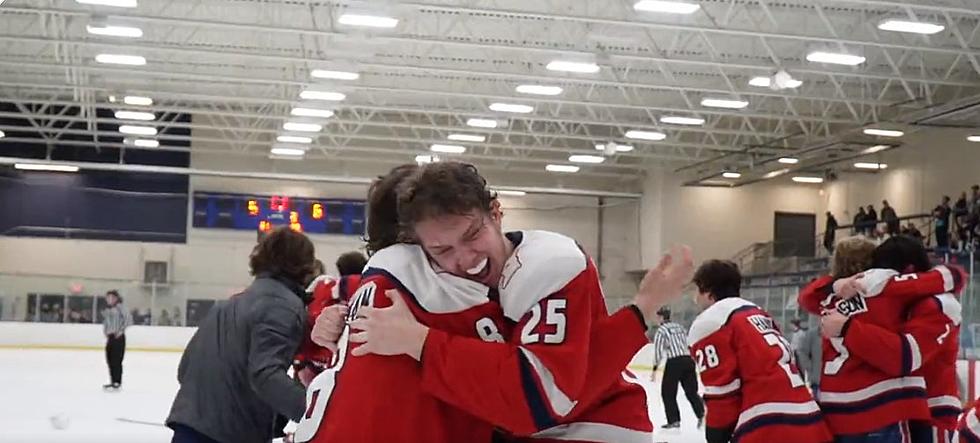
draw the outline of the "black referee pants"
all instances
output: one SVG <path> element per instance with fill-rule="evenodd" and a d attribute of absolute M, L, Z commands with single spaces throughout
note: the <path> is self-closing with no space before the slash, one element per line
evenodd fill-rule
<path fill-rule="evenodd" d="M 697 375 L 693 358 L 685 355 L 667 359 L 661 385 L 661 392 L 668 424 L 680 422 L 680 414 L 677 402 L 678 383 L 682 386 L 686 396 L 698 418 L 704 417 L 704 406 L 702 400 L 698 394 L 698 386 Z"/>
<path fill-rule="evenodd" d="M 111 383 L 116 384 L 122 384 L 123 365 L 122 367 L 126 345 L 125 334 L 118 337 L 111 336 L 107 337 L 106 352 L 106 358 L 110 373 Z"/>

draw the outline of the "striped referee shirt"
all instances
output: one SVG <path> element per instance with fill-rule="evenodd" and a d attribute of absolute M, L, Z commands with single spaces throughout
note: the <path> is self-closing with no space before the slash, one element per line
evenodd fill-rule
<path fill-rule="evenodd" d="M 103 325 L 104 333 L 107 337 L 111 334 L 123 334 L 132 321 L 130 316 L 121 303 L 117 303 L 116 305 L 105 309 L 103 313 L 104 314 Z"/>
<path fill-rule="evenodd" d="M 681 356 L 686 356 L 690 355 L 687 343 L 687 331 L 680 324 L 672 322 L 666 322 L 659 327 L 653 339 L 654 351 L 654 370 L 658 367 L 660 363 L 663 359 L 669 359 Z"/>

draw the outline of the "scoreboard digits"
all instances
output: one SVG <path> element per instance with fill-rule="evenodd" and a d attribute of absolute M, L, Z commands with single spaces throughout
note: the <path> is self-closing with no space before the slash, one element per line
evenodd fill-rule
<path fill-rule="evenodd" d="M 299 232 L 327 234 L 363 235 L 366 203 L 361 200 L 314 198 L 309 198 L 282 196 L 256 196 L 202 192 L 195 192 L 193 202 L 193 227 L 200 228 L 247 230 L 269 232 L 277 227 L 286 225 Z"/>

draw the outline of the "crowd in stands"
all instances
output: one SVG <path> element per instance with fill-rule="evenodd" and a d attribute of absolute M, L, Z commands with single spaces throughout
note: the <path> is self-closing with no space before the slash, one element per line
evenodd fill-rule
<path fill-rule="evenodd" d="M 941 202 L 933 210 L 931 214 L 932 229 L 928 239 L 911 218 L 903 226 L 897 213 L 887 200 L 883 200 L 880 214 L 872 204 L 859 208 L 852 220 L 852 234 L 866 236 L 877 241 L 897 235 L 911 236 L 919 239 L 939 252 L 972 251 L 980 249 L 980 185 L 973 185 L 969 193 L 964 191 L 952 206 L 950 196 L 943 196 Z M 833 251 L 836 238 L 836 232 L 840 226 L 833 214 L 828 211 L 823 244 L 829 253 Z"/>

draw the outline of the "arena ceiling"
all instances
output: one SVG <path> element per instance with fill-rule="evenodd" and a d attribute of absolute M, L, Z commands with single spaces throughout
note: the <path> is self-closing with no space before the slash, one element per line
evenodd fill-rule
<path fill-rule="evenodd" d="M 980 6 L 969 0 L 914 2 L 878 0 L 713 0 L 676 4 L 652 1 L 540 0 L 319 1 L 281 0 L 0 0 L 0 100 L 16 105 L 16 115 L 26 117 L 47 142 L 57 142 L 65 130 L 117 136 L 116 118 L 96 115 L 96 108 L 153 113 L 153 121 L 134 124 L 157 128 L 156 143 L 127 140 L 126 149 L 189 149 L 173 142 L 193 141 L 193 147 L 240 156 L 287 158 L 301 150 L 304 161 L 388 166 L 427 155 L 468 160 L 482 167 L 550 178 L 569 174 L 614 184 L 634 183 L 652 166 L 684 171 L 694 183 L 715 183 L 725 170 L 742 174 L 728 183 L 749 183 L 779 171 L 822 167 L 829 155 L 844 158 L 878 145 L 899 146 L 902 138 L 864 134 L 865 129 L 913 131 L 980 103 Z M 151 98 L 152 106 L 125 103 L 126 96 Z M 579 166 L 576 173 L 548 171 L 548 165 Z M 191 136 L 167 133 L 170 127 L 191 128 Z M 120 7 L 86 3 L 135 3 Z M 74 141 L 81 149 L 99 144 Z M 596 146 L 613 144 L 617 149 L 598 150 Z M 799 162 L 779 163 L 786 156 Z"/>

